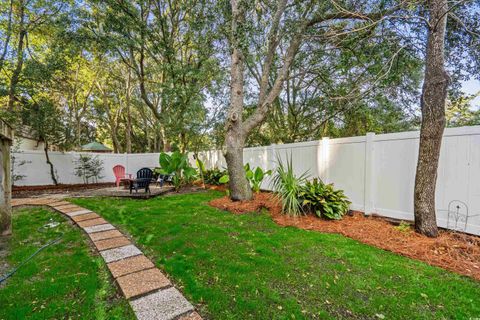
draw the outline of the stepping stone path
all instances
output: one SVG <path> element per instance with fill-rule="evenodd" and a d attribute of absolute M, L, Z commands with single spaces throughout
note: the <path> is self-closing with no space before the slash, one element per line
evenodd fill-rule
<path fill-rule="evenodd" d="M 113 277 L 131 306 L 138 320 L 202 320 L 201 316 L 195 311 L 193 306 L 159 269 L 126 237 L 118 230 L 97 214 L 89 210 L 62 200 L 47 198 L 28 198 L 24 199 L 12 199 L 12 206 L 39 205 L 49 206 L 67 216 L 79 227 L 85 231 L 106 263 Z"/>

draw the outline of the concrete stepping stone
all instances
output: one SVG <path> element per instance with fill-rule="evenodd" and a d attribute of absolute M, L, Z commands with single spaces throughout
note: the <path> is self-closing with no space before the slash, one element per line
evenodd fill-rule
<path fill-rule="evenodd" d="M 70 203 L 67 204 L 55 206 L 53 207 L 57 210 L 61 211 L 63 210 L 67 210 L 71 208 L 77 208 L 81 209 L 80 207 L 74 204 Z"/>
<path fill-rule="evenodd" d="M 110 224 L 100 224 L 102 225 L 97 225 L 83 228 L 86 233 L 93 233 L 102 231 L 113 230 L 116 228 Z"/>
<path fill-rule="evenodd" d="M 86 209 L 82 209 L 82 210 L 75 211 L 66 213 L 63 213 L 70 217 L 72 217 L 85 214 L 88 213 L 92 213 L 92 211 Z"/>
<path fill-rule="evenodd" d="M 76 222 L 98 218 L 100 218 L 100 216 L 93 212 L 90 212 L 90 213 L 75 215 L 76 216 L 71 216 L 71 219 Z"/>
<path fill-rule="evenodd" d="M 87 220 L 77 222 L 78 225 L 83 228 L 93 226 L 105 224 L 109 223 L 104 219 L 100 217 L 99 218 Z"/>
<path fill-rule="evenodd" d="M 115 229 L 113 230 L 111 230 L 93 233 L 89 234 L 90 237 L 92 241 L 96 241 L 101 240 L 118 237 L 124 235 L 122 233 Z"/>
<path fill-rule="evenodd" d="M 59 211 L 65 214 L 66 214 L 77 211 L 82 210 L 84 209 L 78 206 L 74 205 L 73 207 L 65 208 L 60 209 Z"/>
<path fill-rule="evenodd" d="M 138 296 L 143 295 L 152 291 L 171 286 L 171 283 L 168 278 L 165 277 L 160 270 L 156 268 L 153 268 L 133 273 L 117 278 L 117 282 L 125 296 L 128 299 Z"/>
<path fill-rule="evenodd" d="M 142 253 L 136 246 L 132 245 L 128 245 L 122 247 L 101 251 L 100 253 L 104 259 L 107 263 L 120 260 L 125 258 L 142 254 Z"/>
<path fill-rule="evenodd" d="M 139 320 L 150 320 L 154 319 L 159 320 L 172 320 L 178 317 L 194 310 L 193 306 L 188 302 L 178 290 L 173 287 L 167 289 L 155 292 L 131 301 L 130 303 Z"/>
<path fill-rule="evenodd" d="M 101 251 L 114 248 L 125 246 L 131 244 L 131 243 L 126 237 L 122 236 L 120 237 L 119 237 L 107 239 L 102 240 L 94 241 L 95 247 L 96 245 L 97 250 Z"/>
<path fill-rule="evenodd" d="M 58 200 L 54 202 L 48 204 L 49 206 L 54 207 L 63 205 L 67 205 L 72 204 L 68 202 L 63 200 Z"/>
<path fill-rule="evenodd" d="M 136 272 L 147 269 L 153 268 L 154 264 L 144 255 L 139 255 L 110 263 L 107 265 L 111 272 L 113 277 L 117 278 L 124 275 Z"/>

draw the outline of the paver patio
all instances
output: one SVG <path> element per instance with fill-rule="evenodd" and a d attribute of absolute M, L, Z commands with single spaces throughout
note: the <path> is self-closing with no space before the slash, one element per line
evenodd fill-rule
<path fill-rule="evenodd" d="M 167 277 L 126 237 L 112 225 L 96 213 L 65 201 L 48 198 L 37 198 L 33 199 L 12 199 L 12 206 L 35 205 L 42 205 L 49 206 L 64 214 L 88 234 L 98 251 L 105 261 L 113 277 L 131 306 L 138 319 L 158 319 L 171 320 L 175 319 L 188 320 L 202 320 L 201 316 L 195 311 L 193 305 L 175 288 Z"/>

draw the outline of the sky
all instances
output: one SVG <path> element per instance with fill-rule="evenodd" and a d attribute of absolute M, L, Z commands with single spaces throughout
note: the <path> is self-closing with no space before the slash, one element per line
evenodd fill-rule
<path fill-rule="evenodd" d="M 474 94 L 479 92 L 480 90 L 480 81 L 471 79 L 473 80 L 466 81 L 462 83 L 462 91 L 467 94 Z M 476 110 L 480 109 L 480 96 L 478 97 L 472 101 L 472 107 Z"/>

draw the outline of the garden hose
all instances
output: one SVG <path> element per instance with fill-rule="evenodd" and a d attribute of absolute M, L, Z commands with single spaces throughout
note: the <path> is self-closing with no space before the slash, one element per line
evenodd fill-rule
<path fill-rule="evenodd" d="M 55 244 L 59 242 L 63 236 L 63 232 L 61 232 L 58 237 L 42 246 L 39 248 L 31 255 L 17 266 L 10 271 L 4 275 L 0 277 L 0 284 L 2 283 L 15 274 L 18 270 L 32 259 L 39 253 L 48 247 Z M 47 226 L 52 225 L 52 222 L 49 223 L 44 225 L 38 229 L 38 231 L 43 233 L 45 231 L 41 231 L 41 229 L 45 229 Z M 57 226 L 59 225 L 54 225 Z"/>

